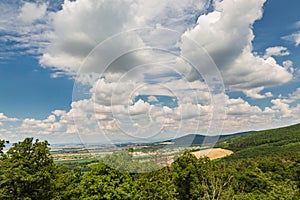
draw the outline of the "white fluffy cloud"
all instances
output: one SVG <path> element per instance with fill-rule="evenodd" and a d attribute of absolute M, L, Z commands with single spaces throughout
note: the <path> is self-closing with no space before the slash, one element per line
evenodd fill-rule
<path fill-rule="evenodd" d="M 206 0 L 201 1 L 191 0 L 175 3 L 171 0 L 167 0 L 162 2 L 157 0 L 153 1 L 131 0 L 126 1 L 88 0 L 79 0 L 75 1 L 65 1 L 63 5 L 63 9 L 55 14 L 54 21 L 55 38 L 51 42 L 51 44 L 43 55 L 40 61 L 42 65 L 53 67 L 60 70 L 67 71 L 76 72 L 84 59 L 90 52 L 97 45 L 112 36 L 121 32 L 137 28 L 161 26 L 169 28 L 176 28 L 177 31 L 183 31 L 193 23 L 188 21 L 194 13 L 200 12 L 205 8 Z M 130 37 L 116 42 L 117 46 L 107 46 L 107 50 L 106 55 L 100 55 L 97 61 L 108 54 L 118 55 L 119 49 L 132 45 L 135 47 L 135 43 L 140 42 L 139 38 L 134 38 Z M 162 42 L 161 38 L 153 38 L 152 36 L 151 40 L 155 40 L 159 39 Z M 166 39 L 171 37 L 165 36 Z"/>
<path fill-rule="evenodd" d="M 290 53 L 287 49 L 286 47 L 278 46 L 274 47 L 270 47 L 265 50 L 265 56 L 263 57 L 267 58 L 273 56 L 285 56 L 290 55 Z"/>
<path fill-rule="evenodd" d="M 211 12 L 206 15 L 202 15 L 198 18 L 197 25 L 192 29 L 185 33 L 186 36 L 193 39 L 207 50 L 219 68 L 225 68 L 237 58 L 245 47 L 247 47 L 253 38 L 253 34 L 250 26 L 258 19 L 262 16 L 262 6 L 265 0 L 258 0 L 242 1 L 240 0 L 236 1 L 224 0 L 224 1 L 215 1 L 215 11 Z"/>
<path fill-rule="evenodd" d="M 103 79 L 99 79 L 94 85 L 90 92 L 93 94 L 93 98 L 95 102 L 101 105 L 107 106 L 116 105 L 128 105 L 133 103 L 134 96 L 131 95 L 132 91 L 135 89 L 136 85 L 137 84 L 133 81 L 125 82 L 118 83 L 120 82 L 110 82 L 112 83 L 107 82 Z"/>
<path fill-rule="evenodd" d="M 215 11 L 199 17 L 196 26 L 192 29 L 185 32 L 184 36 L 193 39 L 205 48 L 216 64 L 221 71 L 225 85 L 232 91 L 244 91 L 249 97 L 262 98 L 260 94 L 254 94 L 255 91 L 260 92 L 262 87 L 265 88 L 286 83 L 292 79 L 292 75 L 283 67 L 278 64 L 272 57 L 264 58 L 252 53 L 252 41 L 254 37 L 252 29 L 253 23 L 262 17 L 262 6 L 266 0 L 253 0 L 247 1 L 237 0 L 235 1 L 226 0 L 215 2 Z M 278 49 L 270 49 L 266 50 L 269 56 L 276 54 Z M 186 48 L 184 51 L 192 52 L 192 49 Z M 280 49 L 286 53 L 285 49 Z"/>
<path fill-rule="evenodd" d="M 150 96 L 146 99 L 148 99 L 148 102 L 158 102 L 158 99 L 154 96 Z"/>
<path fill-rule="evenodd" d="M 47 66 L 73 74 L 78 71 L 83 61 L 85 69 L 80 68 L 81 72 L 87 71 L 101 73 L 113 61 L 109 69 L 111 73 L 128 73 L 133 67 L 142 65 L 158 59 L 162 59 L 163 55 L 145 51 L 137 53 L 131 53 L 116 59 L 115 56 L 123 55 L 126 51 L 147 46 L 149 40 L 153 44 L 169 41 L 174 45 L 178 45 L 179 35 L 172 39 L 171 35 L 162 35 L 161 31 L 136 32 L 129 35 L 123 35 L 110 42 L 102 43 L 105 47 L 98 49 L 84 62 L 85 58 L 95 46 L 113 35 L 133 28 L 146 26 L 174 28 L 184 33 L 182 37 L 182 41 L 179 45 L 182 55 L 188 55 L 204 62 L 199 51 L 191 48 L 196 48 L 188 44 L 192 38 L 207 51 L 221 71 L 225 85 L 231 91 L 243 91 L 246 95 L 256 98 L 270 97 L 270 93 L 263 96 L 254 91 L 260 92 L 259 88 L 268 88 L 288 82 L 292 79 L 291 71 L 279 65 L 272 56 L 283 56 L 289 53 L 285 47 L 271 47 L 267 49 L 264 58 L 252 53 L 252 43 L 254 36 L 252 29 L 254 22 L 262 17 L 262 7 L 266 0 L 234 1 L 225 0 L 214 2 L 215 11 L 200 15 L 195 26 L 192 28 L 193 22 L 186 20 L 196 13 L 201 14 L 208 4 L 207 1 L 190 1 L 177 4 L 169 1 L 159 2 L 155 1 L 147 2 L 138 0 L 120 1 L 99 1 L 91 0 L 85 1 L 79 0 L 75 2 L 67 1 L 63 4 L 63 9 L 54 15 L 54 24 L 55 36 L 47 50 L 43 55 L 40 61 L 42 65 Z M 190 81 L 199 78 L 194 69 L 182 64 L 183 68 L 178 70 L 183 73 L 190 71 L 187 77 Z M 273 76 L 268 76 L 271 71 Z"/>
<path fill-rule="evenodd" d="M 47 5 L 45 4 L 41 4 L 39 5 L 34 3 L 26 2 L 21 9 L 19 16 L 20 19 L 27 23 L 31 23 L 35 21 L 36 20 L 41 19 L 46 13 Z"/>
<path fill-rule="evenodd" d="M 146 102 L 139 100 L 129 107 L 117 106 L 118 108 L 107 107 L 96 104 L 91 100 L 81 100 L 83 101 L 73 102 L 71 110 L 67 112 L 59 110 L 55 111 L 44 120 L 28 119 L 24 119 L 20 127 L 9 131 L 16 131 L 21 135 L 31 134 L 37 137 L 48 137 L 54 142 L 59 142 L 62 140 L 68 142 L 73 142 L 80 135 L 82 142 L 109 142 L 119 139 L 132 139 L 132 136 L 146 139 L 153 134 L 157 134 L 157 138 L 164 137 L 172 137 L 195 132 L 203 133 L 207 132 L 211 124 L 217 124 L 217 121 L 211 121 L 211 106 L 203 106 L 189 103 L 183 104 L 175 108 L 163 107 L 156 107 Z M 252 105 L 241 98 L 230 98 L 226 96 L 227 116 L 224 122 L 224 127 L 223 132 L 228 133 L 251 130 L 257 130 L 276 127 L 296 123 L 300 115 L 300 109 L 299 105 L 293 106 L 284 99 L 272 99 L 273 106 L 262 109 L 255 105 Z M 295 99 L 299 98 L 299 89 L 289 96 L 295 96 Z M 1 115 L 1 119 L 7 120 L 7 116 Z M 113 116 L 112 110 L 116 110 L 115 116 Z"/>
<path fill-rule="evenodd" d="M 63 9 L 55 14 L 54 19 L 55 38 L 54 38 L 49 47 L 47 53 L 45 53 L 41 59 L 42 64 L 60 69 L 65 71 L 72 70 L 76 72 L 83 60 L 92 49 L 98 44 L 107 38 L 122 31 L 123 27 L 128 20 L 133 17 L 130 11 L 131 1 L 100 1 L 94 0 L 84 1 L 80 0 L 75 2 L 65 1 L 63 5 Z"/>
<path fill-rule="evenodd" d="M 16 118 L 11 118 L 7 117 L 4 113 L 0 113 L 0 122 L 15 122 L 19 120 Z"/>
<path fill-rule="evenodd" d="M 53 143 L 68 142 L 96 142 L 103 143 L 115 141 L 122 139 L 127 140 L 133 140 L 133 137 L 142 139 L 157 138 L 177 137 L 182 134 L 193 133 L 208 133 L 210 125 L 219 124 L 218 120 L 223 120 L 216 118 L 212 122 L 212 104 L 205 105 L 195 104 L 191 101 L 187 102 L 182 102 L 178 107 L 172 108 L 166 106 L 160 107 L 155 106 L 141 100 L 139 100 L 128 106 L 122 105 L 115 105 L 109 106 L 101 105 L 102 102 L 96 102 L 90 99 L 73 102 L 69 111 L 55 110 L 45 120 L 30 119 L 18 120 L 22 122 L 20 126 L 13 128 L 3 127 L 1 132 L 5 133 L 9 139 L 24 137 L 29 134 L 35 137 L 41 138 L 45 138 Z M 300 100 L 300 89 L 299 88 L 287 96 L 271 100 L 272 106 L 263 108 L 251 104 L 241 98 L 230 98 L 226 95 L 226 108 L 227 116 L 224 122 L 223 133 L 229 133 L 242 131 L 266 129 L 297 123 L 300 116 L 300 106 L 292 104 Z M 2 112 L 0 115 L 0 122 L 16 122 L 18 119 L 6 117 Z M 11 133 L 11 135 L 6 134 Z"/>
<path fill-rule="evenodd" d="M 283 61 L 282 65 L 283 65 L 285 69 L 289 71 L 290 73 L 294 73 L 295 71 L 294 67 L 293 66 L 293 62 L 290 60 L 285 60 L 287 61 Z"/>
<path fill-rule="evenodd" d="M 271 100 L 273 106 L 262 109 L 255 105 L 251 105 L 246 101 L 240 98 L 236 99 L 231 99 L 227 98 L 227 117 L 224 123 L 224 132 L 234 132 L 254 130 L 260 130 L 272 128 L 294 124 L 299 122 L 297 118 L 300 116 L 299 105 L 293 106 L 286 102 L 285 99 L 275 99 Z"/>
<path fill-rule="evenodd" d="M 248 89 L 250 90 L 246 90 L 243 92 L 247 95 L 246 96 L 253 98 L 251 99 L 262 99 L 267 97 L 271 97 L 273 96 L 271 92 L 267 92 L 264 94 L 260 94 L 260 92 L 265 88 L 263 87 L 257 87 L 259 88 Z"/>

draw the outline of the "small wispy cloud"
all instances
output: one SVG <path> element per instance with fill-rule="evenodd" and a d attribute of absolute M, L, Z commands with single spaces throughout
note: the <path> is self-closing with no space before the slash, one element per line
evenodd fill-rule
<path fill-rule="evenodd" d="M 263 57 L 267 58 L 273 56 L 285 56 L 290 55 L 290 53 L 286 47 L 280 46 L 276 46 L 274 47 L 270 47 L 265 50 L 265 56 Z"/>
<path fill-rule="evenodd" d="M 283 39 L 291 42 L 295 44 L 293 45 L 297 46 L 295 47 L 299 46 L 300 42 L 300 31 L 296 32 L 290 35 L 284 36 L 281 38 Z"/>

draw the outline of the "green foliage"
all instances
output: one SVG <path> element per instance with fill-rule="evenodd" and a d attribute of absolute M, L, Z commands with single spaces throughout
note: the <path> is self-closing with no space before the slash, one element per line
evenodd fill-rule
<path fill-rule="evenodd" d="M 24 199 L 28 200 L 33 199 L 73 200 L 82 199 L 91 200 L 118 199 L 147 200 L 166 199 L 225 200 L 230 199 L 243 200 L 254 200 L 258 199 L 267 200 L 298 200 L 300 196 L 300 166 L 299 143 L 299 125 L 292 127 L 237 136 L 221 141 L 218 146 L 226 147 L 235 150 L 234 154 L 224 159 L 212 161 L 207 158 L 198 159 L 188 151 L 177 158 L 171 165 L 163 168 L 153 162 L 140 162 L 132 158 L 132 149 L 127 152 L 109 155 L 99 162 L 83 165 L 68 167 L 54 164 L 49 151 L 47 142 L 42 142 L 28 138 L 21 142 L 15 144 L 4 154 L 5 141 L 0 140 L 0 199 L 6 200 Z M 143 170 L 151 171 L 147 173 L 133 173 Z M 104 163 L 109 164 L 107 167 Z"/>
<path fill-rule="evenodd" d="M 162 168 L 162 169 L 148 173 L 134 175 L 134 185 L 136 192 L 133 197 L 133 199 L 146 200 L 158 199 L 163 200 L 169 200 L 178 199 L 176 198 L 178 194 L 175 184 L 172 179 L 172 173 L 169 168 Z"/>
<path fill-rule="evenodd" d="M 178 199 L 220 199 L 221 197 L 228 198 L 232 197 L 232 188 L 229 186 L 232 182 L 233 177 L 232 172 L 228 171 L 223 165 L 219 165 L 216 163 L 208 159 L 207 157 L 198 159 L 193 155 L 188 152 L 186 152 L 176 160 L 172 165 L 172 174 L 174 182 L 177 188 L 178 194 Z"/>
<path fill-rule="evenodd" d="M 161 168 L 161 167 L 154 162 L 154 159 L 148 158 L 150 159 L 143 162 L 139 160 L 135 160 L 132 155 L 132 152 L 117 152 L 119 153 L 114 153 L 110 155 L 106 155 L 105 157 L 100 159 L 100 162 L 104 163 L 110 167 L 124 172 L 133 173 L 142 173 L 157 170 Z"/>
<path fill-rule="evenodd" d="M 299 160 L 291 159 L 286 158 L 284 159 L 277 157 L 272 157 L 270 158 L 264 158 L 241 160 L 228 161 L 224 162 L 228 168 L 235 168 L 234 178 L 233 182 L 235 183 L 233 189 L 235 192 L 234 198 L 237 199 L 299 199 L 299 186 L 297 186 L 297 168 Z"/>
<path fill-rule="evenodd" d="M 197 167 L 197 158 L 193 155 L 187 152 L 186 152 L 181 156 L 172 164 L 171 168 L 174 182 L 177 188 L 178 194 L 178 198 L 181 199 L 197 199 L 197 196 L 201 195 L 203 192 L 202 188 L 198 187 L 202 185 L 199 179 Z"/>
<path fill-rule="evenodd" d="M 3 150 L 5 147 L 5 143 L 9 144 L 8 143 L 10 142 L 4 140 L 0 140 L 0 160 L 4 158 L 2 157 L 5 157 L 6 156 L 3 151 Z"/>
<path fill-rule="evenodd" d="M 91 170 L 83 176 L 81 181 L 78 185 L 77 189 L 81 192 L 81 199 L 132 199 L 133 193 L 134 194 L 132 177 L 129 174 L 120 172 L 120 171 L 112 169 L 108 167 L 101 163 L 90 166 Z"/>
<path fill-rule="evenodd" d="M 13 147 L 8 150 L 7 153 L 1 156 L 0 165 L 0 199 L 50 199 L 53 195 L 52 189 L 54 184 L 54 178 L 55 166 L 49 152 L 48 145 L 47 141 L 43 142 L 39 142 L 37 139 L 34 143 L 32 138 L 27 138 L 22 142 L 13 144 Z"/>
<path fill-rule="evenodd" d="M 83 175 L 80 169 L 81 168 L 75 168 L 71 170 L 70 170 L 66 167 L 59 167 L 57 170 L 56 175 L 54 192 L 55 194 L 53 200 L 72 200 L 72 199 L 76 200 L 80 198 L 81 194 L 80 195 L 80 190 L 77 189 L 78 185 L 81 181 Z"/>
<path fill-rule="evenodd" d="M 88 159 L 76 160 L 69 160 L 57 161 L 55 162 L 57 166 L 64 166 L 71 170 L 72 170 L 76 168 L 80 168 L 81 170 L 81 171 L 85 172 L 89 171 L 88 165 L 99 162 L 97 159 L 89 158 Z"/>
<path fill-rule="evenodd" d="M 217 145 L 218 147 L 225 148 L 232 150 L 235 152 L 232 156 L 227 157 L 226 159 L 236 159 L 249 158 L 282 156 L 286 157 L 295 155 L 296 154 L 300 155 L 300 124 L 292 126 L 270 130 L 255 132 L 250 134 L 240 135 L 229 137 L 219 141 Z"/>
<path fill-rule="evenodd" d="M 0 140 L 0 155 L 4 154 L 3 153 L 3 149 L 5 146 L 5 141 L 4 140 Z"/>

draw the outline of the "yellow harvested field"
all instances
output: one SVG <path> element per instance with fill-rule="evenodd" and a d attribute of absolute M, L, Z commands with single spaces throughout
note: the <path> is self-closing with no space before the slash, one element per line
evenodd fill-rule
<path fill-rule="evenodd" d="M 232 151 L 220 148 L 214 148 L 210 149 L 207 149 L 194 152 L 191 153 L 193 154 L 198 158 L 206 156 L 210 158 L 212 160 L 225 157 L 226 156 L 231 155 L 233 152 Z"/>

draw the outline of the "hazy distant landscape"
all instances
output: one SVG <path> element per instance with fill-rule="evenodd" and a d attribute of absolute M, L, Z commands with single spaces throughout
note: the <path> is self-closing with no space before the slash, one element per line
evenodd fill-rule
<path fill-rule="evenodd" d="M 166 159 L 167 161 L 162 165 L 168 165 L 172 163 L 175 157 L 186 151 L 191 151 L 197 158 L 206 156 L 214 158 L 215 157 L 221 158 L 231 153 L 231 151 L 219 148 L 214 148 L 214 146 L 218 140 L 247 133 L 235 133 L 235 134 L 216 136 L 211 136 L 196 134 L 190 134 L 177 138 L 149 143 L 150 142 L 144 143 L 133 142 L 125 143 L 99 144 L 53 144 L 50 151 L 53 157 L 55 162 L 59 164 L 69 165 L 80 165 L 86 163 L 90 163 L 111 154 L 131 151 L 134 160 L 146 160 L 153 156 L 160 157 L 159 159 Z"/>
<path fill-rule="evenodd" d="M 56 147 L 52 147 L 50 151 L 54 159 L 58 164 L 71 165 L 77 165 L 77 163 L 86 164 L 84 163 L 96 162 L 107 155 L 110 155 L 117 152 L 122 153 L 130 151 L 134 159 L 138 160 L 153 154 L 161 158 L 167 156 L 169 157 L 169 163 L 163 163 L 167 165 L 171 164 L 176 156 L 181 154 L 186 151 L 192 152 L 197 158 L 202 157 L 219 154 L 220 158 L 230 155 L 227 159 L 242 159 L 264 157 L 288 156 L 294 154 L 296 155 L 300 153 L 300 134 L 300 124 L 293 126 L 264 131 L 248 132 L 222 136 L 218 142 L 211 144 L 209 143 L 203 144 L 205 136 L 201 135 L 188 135 L 170 140 L 151 143 L 138 143 L 134 144 L 130 143 L 105 145 L 97 145 L 93 144 L 85 146 L 81 145 L 71 145 L 67 144 Z M 233 156 L 230 152 L 235 152 Z M 223 150 L 228 150 L 228 152 L 222 151 Z M 159 155 L 157 151 L 161 151 Z"/>

